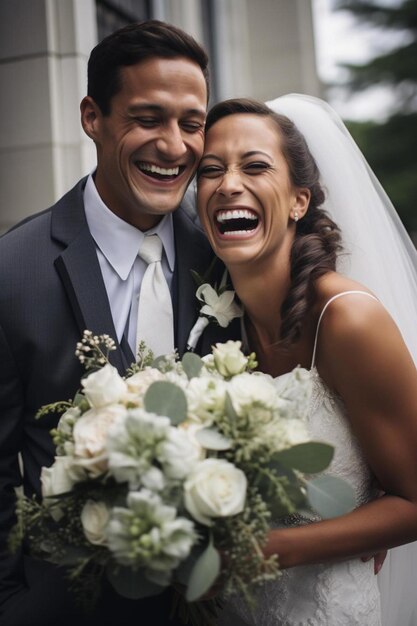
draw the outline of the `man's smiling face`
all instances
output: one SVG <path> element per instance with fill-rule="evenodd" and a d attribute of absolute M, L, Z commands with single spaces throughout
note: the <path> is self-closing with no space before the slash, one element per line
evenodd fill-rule
<path fill-rule="evenodd" d="M 95 181 L 98 192 L 108 208 L 121 218 L 142 230 L 148 230 L 158 223 L 162 216 L 175 210 L 179 205 L 202 155 L 204 143 L 204 126 L 207 98 L 206 83 L 201 69 L 197 64 L 183 57 L 171 58 L 151 58 L 134 65 L 120 68 L 121 90 L 112 98 L 110 114 L 105 117 L 91 98 L 85 98 L 81 106 L 84 130 L 96 142 L 98 163 Z"/>

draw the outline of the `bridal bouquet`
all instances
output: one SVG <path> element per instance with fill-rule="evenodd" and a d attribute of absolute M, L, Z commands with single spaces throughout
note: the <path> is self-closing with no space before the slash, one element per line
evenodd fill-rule
<path fill-rule="evenodd" d="M 240 349 L 240 341 L 217 344 L 205 359 L 188 352 L 180 362 L 174 355 L 153 360 L 142 345 L 138 362 L 122 378 L 107 359 L 115 343 L 107 336 L 97 337 L 86 331 L 76 353 L 87 370 L 75 399 L 42 407 L 39 416 L 55 411 L 62 413 L 57 427 L 52 433 L 57 453 L 52 466 L 41 470 L 42 502 L 22 497 L 18 504 L 18 521 L 14 538 L 15 545 L 25 537 L 35 554 L 69 568 L 73 583 L 90 597 L 101 576 L 105 575 L 118 593 L 134 599 L 156 594 L 172 583 L 183 586 L 188 603 L 201 598 L 217 579 L 223 595 L 238 591 L 251 598 L 251 585 L 278 577 L 279 569 L 276 557 L 266 558 L 261 550 L 272 520 L 310 507 L 323 516 L 339 514 L 352 504 L 345 501 L 346 485 L 328 476 L 310 477 L 328 467 L 334 450 L 324 443 L 309 441 L 305 420 L 309 402 L 310 374 L 299 367 L 275 383 L 271 377 L 254 371 L 255 355 L 245 356 Z"/>

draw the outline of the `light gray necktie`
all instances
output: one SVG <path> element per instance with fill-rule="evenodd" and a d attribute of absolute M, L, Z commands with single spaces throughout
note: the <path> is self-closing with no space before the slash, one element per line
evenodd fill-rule
<path fill-rule="evenodd" d="M 157 234 L 145 237 L 138 254 L 148 265 L 142 280 L 139 297 L 136 342 L 136 348 L 140 341 L 145 341 L 147 347 L 153 351 L 155 357 L 172 352 L 174 348 L 173 311 L 170 291 L 161 266 L 162 248 L 162 241 Z"/>

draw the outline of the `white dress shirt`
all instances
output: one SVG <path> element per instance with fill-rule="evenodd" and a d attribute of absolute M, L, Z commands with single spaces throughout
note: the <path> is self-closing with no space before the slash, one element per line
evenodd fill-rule
<path fill-rule="evenodd" d="M 84 193 L 84 202 L 86 217 L 89 229 L 96 244 L 96 250 L 108 297 L 118 341 L 120 342 L 124 333 L 134 354 L 135 350 L 138 303 L 142 279 L 146 268 L 146 263 L 138 256 L 138 252 L 145 236 L 143 232 L 120 218 L 107 207 L 100 197 L 96 188 L 92 174 L 88 177 Z M 145 234 L 158 234 L 163 245 L 162 268 L 168 284 L 171 290 L 175 261 L 175 252 L 172 214 L 167 214 L 157 225 Z"/>

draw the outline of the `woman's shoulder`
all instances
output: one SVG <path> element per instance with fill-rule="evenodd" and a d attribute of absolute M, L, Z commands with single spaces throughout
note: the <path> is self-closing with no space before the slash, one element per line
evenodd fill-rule
<path fill-rule="evenodd" d="M 370 289 L 360 283 L 335 272 L 327 274 L 317 281 L 316 288 L 316 312 L 318 321 L 320 325 L 319 332 L 320 340 L 325 351 L 327 345 L 331 351 L 343 353 L 347 350 L 352 351 L 357 349 L 360 353 L 375 342 L 379 342 L 386 332 L 397 334 L 397 328 L 389 314 Z"/>
<path fill-rule="evenodd" d="M 360 295 L 364 293 L 375 297 L 371 290 L 366 286 L 350 278 L 336 272 L 328 272 L 319 278 L 315 283 L 316 303 L 317 308 L 320 310 L 325 307 L 328 302 L 332 299 L 339 299 L 339 296 L 352 295 Z"/>
<path fill-rule="evenodd" d="M 333 323 L 345 325 L 347 321 L 351 318 L 352 322 L 356 320 L 365 323 L 369 313 L 378 309 L 384 310 L 376 297 L 368 287 L 354 280 L 344 276 L 336 272 L 329 272 L 316 281 L 315 288 L 315 315 L 318 321 L 322 317 L 326 318 L 326 325 Z M 343 320 L 339 318 L 343 315 Z"/>

